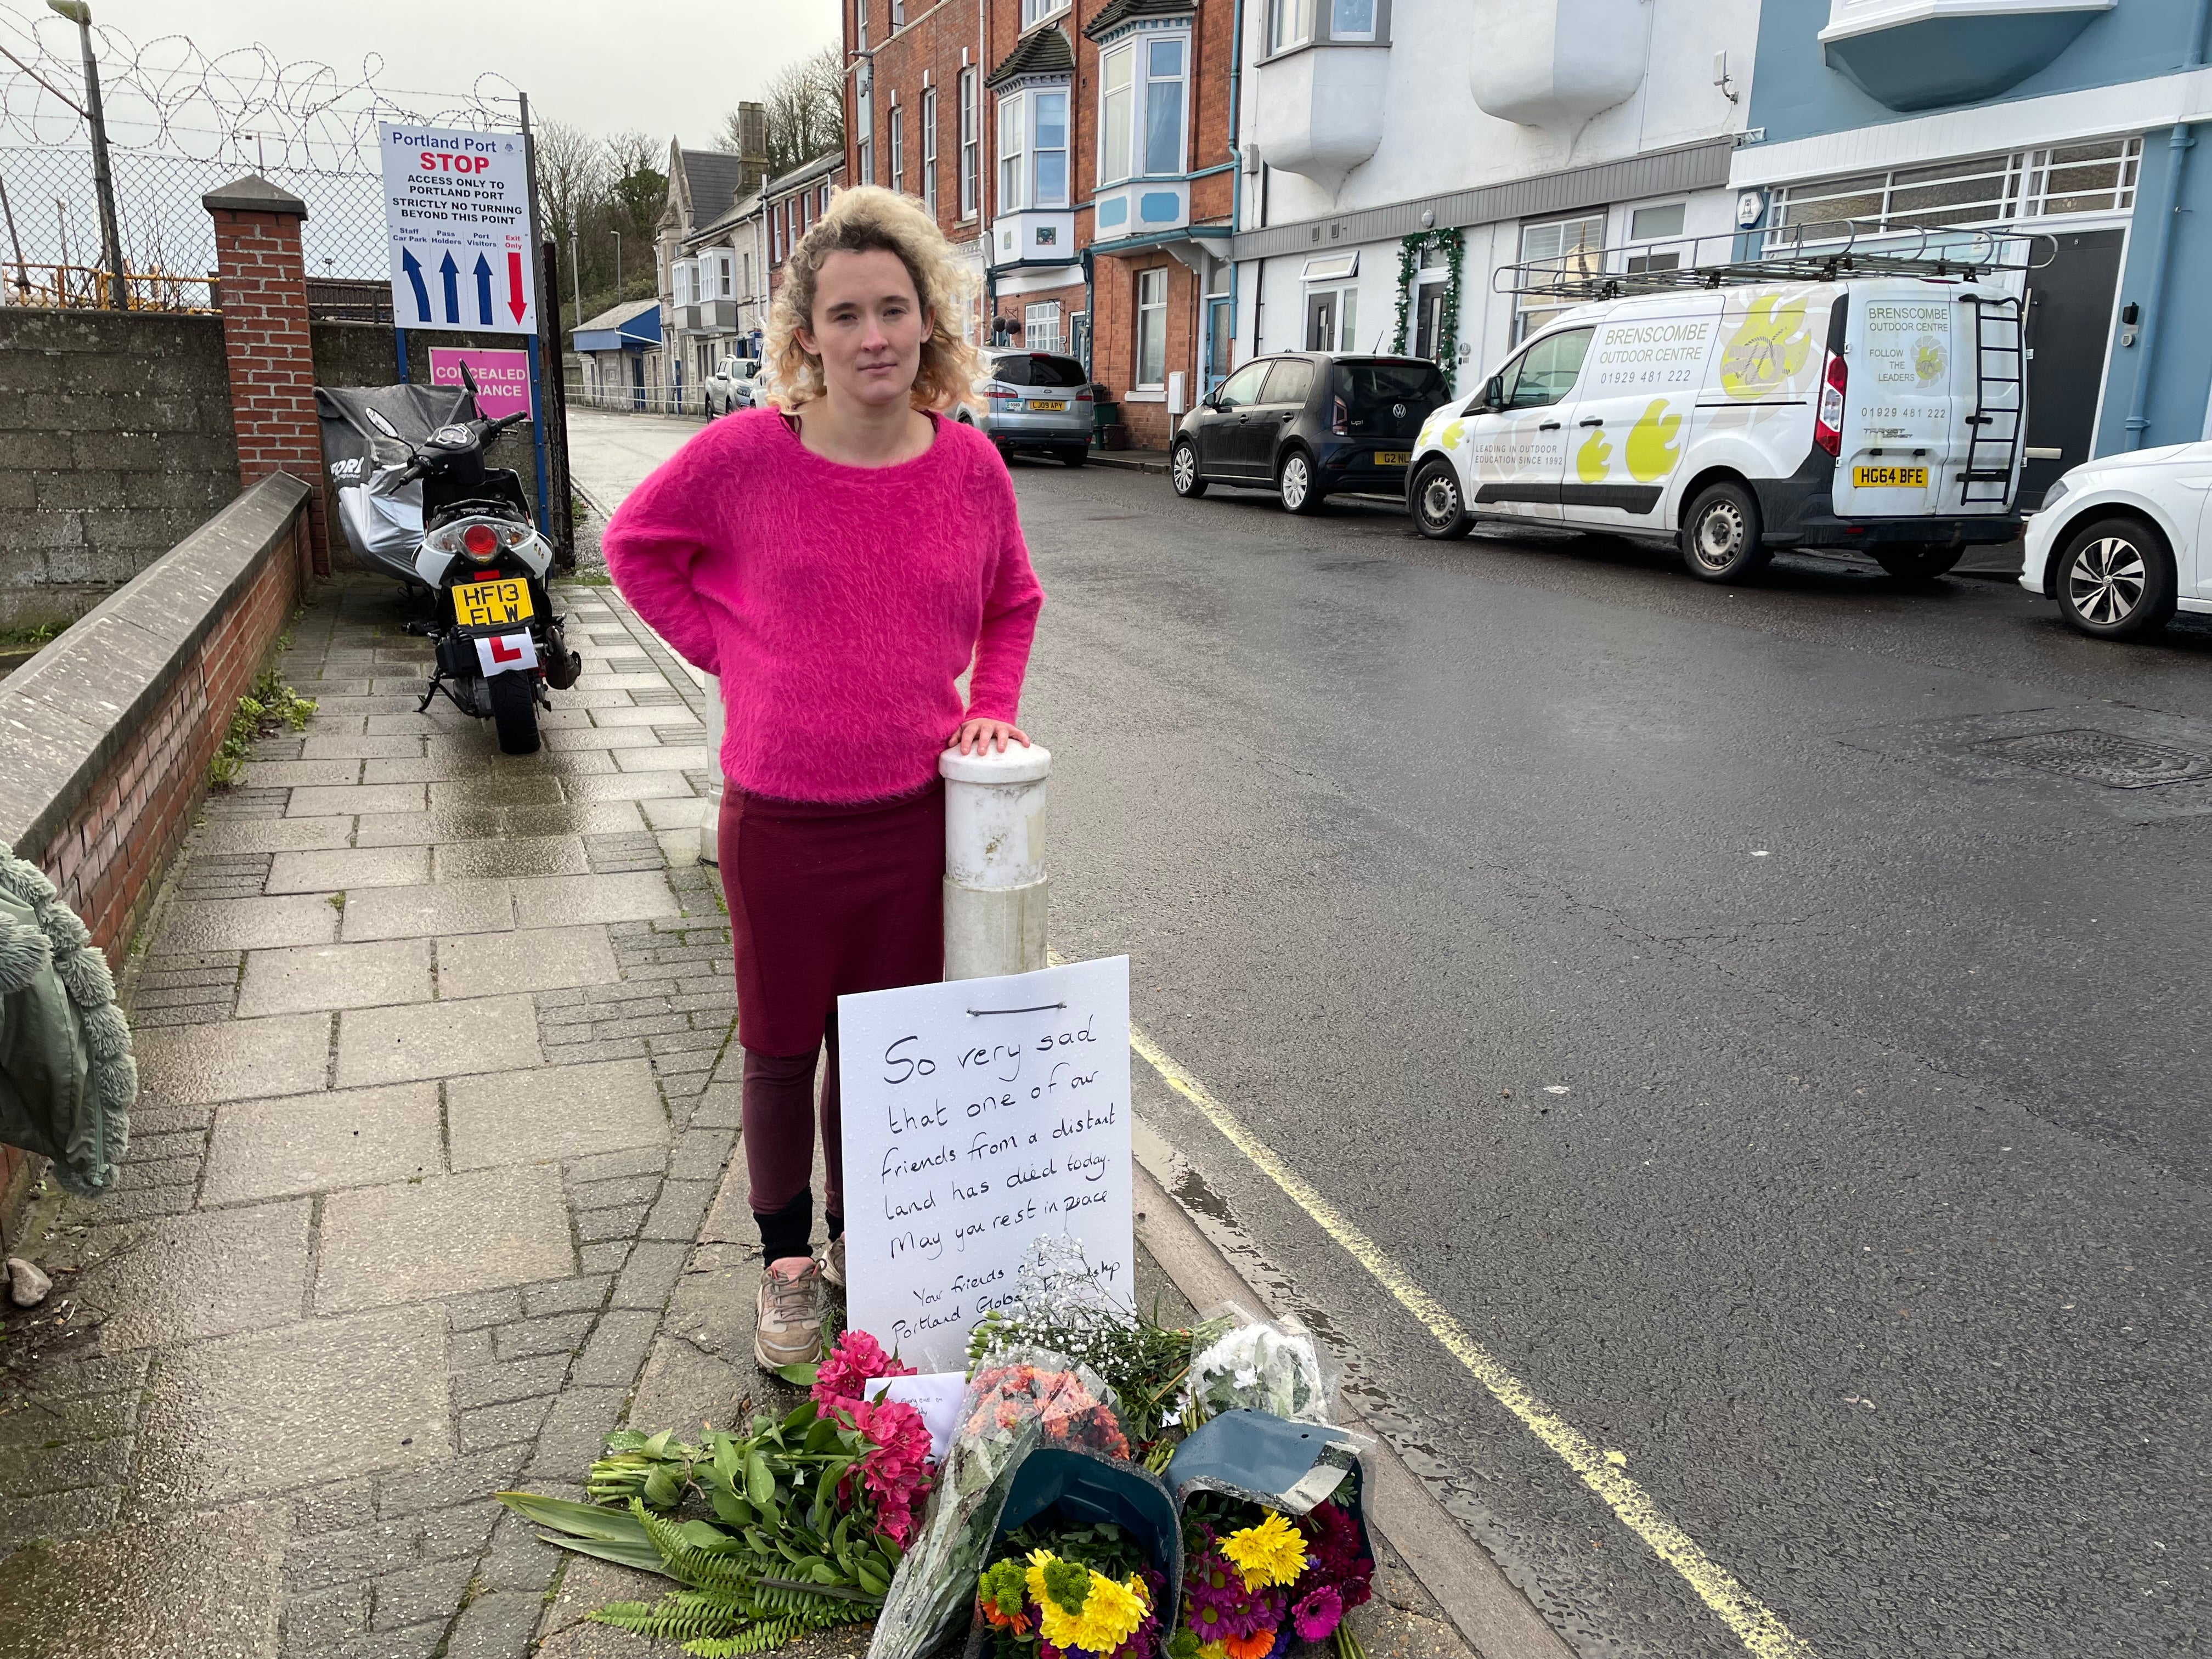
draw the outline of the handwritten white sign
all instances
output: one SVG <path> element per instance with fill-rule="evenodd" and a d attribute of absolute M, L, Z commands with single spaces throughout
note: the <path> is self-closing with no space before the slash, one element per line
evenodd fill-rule
<path fill-rule="evenodd" d="M 1105 1288 L 1123 1304 L 1133 1304 L 1127 958 L 1118 957 L 1004 977 L 957 981 L 839 998 L 848 1320 L 924 1370 L 964 1369 L 967 1336 L 981 1316 L 1009 1298 L 1018 1264 L 1036 1237 L 1064 1233 L 1079 1241 Z"/>

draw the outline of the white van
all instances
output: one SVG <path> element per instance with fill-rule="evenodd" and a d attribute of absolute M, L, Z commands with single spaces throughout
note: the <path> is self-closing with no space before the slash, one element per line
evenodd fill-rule
<path fill-rule="evenodd" d="M 2015 510 L 2027 410 L 2018 301 L 2007 271 L 1927 260 L 1929 271 L 1778 281 L 1757 263 L 1667 271 L 1663 289 L 1583 305 L 1557 315 L 1470 393 L 1438 409 L 1422 428 L 1408 472 L 1408 508 L 1418 528 L 1431 538 L 1464 535 L 1476 518 L 1547 525 L 1671 542 L 1692 574 L 1712 581 L 1741 580 L 1782 547 L 1832 547 L 1863 551 L 1894 575 L 1926 579 L 1948 571 L 1971 544 L 2008 542 L 2021 531 Z M 1591 276 L 1606 291 L 1634 280 Z"/>

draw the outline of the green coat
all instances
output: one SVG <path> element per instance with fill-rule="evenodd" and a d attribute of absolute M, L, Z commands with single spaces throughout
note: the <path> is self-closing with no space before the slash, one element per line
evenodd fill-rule
<path fill-rule="evenodd" d="M 114 1002 L 113 978 L 80 920 L 60 902 L 52 884 L 35 866 L 0 852 L 0 1140 L 49 1158 L 62 1186 L 82 1195 L 97 1195 L 112 1188 L 127 1144 L 130 1110 L 137 1093 L 129 1025 Z"/>

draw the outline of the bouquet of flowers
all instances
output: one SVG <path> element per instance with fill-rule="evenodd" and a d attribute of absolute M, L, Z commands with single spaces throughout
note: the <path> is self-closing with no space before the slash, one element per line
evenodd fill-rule
<path fill-rule="evenodd" d="M 919 1659 L 948 1635 L 973 1593 L 1014 1468 L 1030 1448 L 1043 1443 L 1126 1458 L 1128 1445 L 1115 1413 L 1116 1396 L 1094 1372 L 1042 1348 L 1018 1347 L 994 1352 L 968 1383 L 955 1436 L 918 1529 L 897 1573 L 870 1643 L 869 1659 Z"/>
<path fill-rule="evenodd" d="M 978 1582 L 976 1604 L 1000 1659 L 1158 1659 L 1158 1603 L 1166 1583 L 1122 1528 L 1109 1522 L 1096 1522 L 1047 1532 L 1024 1528 L 1008 1534 Z"/>
<path fill-rule="evenodd" d="M 1334 1499 L 1326 1500 L 1296 1522 L 1255 1504 L 1212 1492 L 1191 1496 L 1183 1512 L 1186 1559 L 1182 1617 L 1177 1636 L 1192 1638 L 1197 1659 L 1266 1659 L 1286 1648 L 1292 1635 L 1310 1643 L 1333 1638 L 1341 1659 L 1364 1659 L 1358 1640 L 1342 1623 L 1344 1613 L 1370 1598 L 1374 1563 L 1360 1543 L 1357 1522 Z"/>
<path fill-rule="evenodd" d="M 1274 1323 L 1232 1310 L 1231 1321 L 1210 1320 L 1198 1327 L 1184 1390 L 1183 1419 L 1186 1429 L 1194 1429 L 1221 1412 L 1243 1408 L 1263 1411 L 1290 1420 L 1325 1423 L 1330 1419 L 1332 1390 L 1313 1334 L 1295 1322 Z"/>
<path fill-rule="evenodd" d="M 865 1383 L 880 1377 L 915 1375 L 914 1369 L 885 1354 L 877 1340 L 865 1331 L 845 1330 L 817 1368 L 811 1396 L 817 1410 L 847 1421 L 866 1436 L 872 1449 L 845 1477 L 863 1489 L 873 1505 L 878 1529 L 902 1549 L 909 1540 L 915 1522 L 915 1505 L 927 1486 L 932 1437 L 918 1411 L 903 1402 L 865 1398 Z"/>

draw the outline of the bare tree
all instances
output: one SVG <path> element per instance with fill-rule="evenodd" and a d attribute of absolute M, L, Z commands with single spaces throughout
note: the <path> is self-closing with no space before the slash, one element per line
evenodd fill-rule
<path fill-rule="evenodd" d="M 783 173 L 830 151 L 842 149 L 844 142 L 844 70 L 842 47 L 833 44 L 784 67 L 770 80 L 762 100 L 766 107 L 769 165 L 771 176 Z M 726 129 L 734 132 L 735 115 L 727 118 Z"/>
<path fill-rule="evenodd" d="M 545 120 L 536 128 L 535 148 L 541 211 L 546 235 L 566 250 L 571 234 L 582 231 L 594 207 L 604 199 L 608 178 L 607 158 L 599 143 L 578 127 L 561 120 Z"/>

